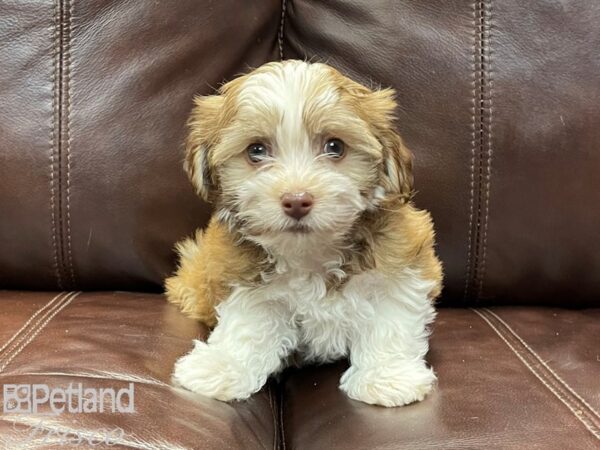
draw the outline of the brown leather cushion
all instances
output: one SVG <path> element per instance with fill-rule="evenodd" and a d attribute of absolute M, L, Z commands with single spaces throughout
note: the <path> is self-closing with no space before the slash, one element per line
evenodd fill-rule
<path fill-rule="evenodd" d="M 600 290 L 599 179 L 600 155 L 600 57 L 600 3 L 592 0 L 559 2 L 506 0 L 501 2 L 454 0 L 434 3 L 418 0 L 279 1 L 187 0 L 172 2 L 97 0 L 82 2 L 20 2 L 0 0 L 0 205 L 0 287 L 93 289 L 157 289 L 174 264 L 173 243 L 206 222 L 209 211 L 194 195 L 181 167 L 184 126 L 194 93 L 205 94 L 240 71 L 280 57 L 278 44 L 283 43 L 284 56 L 325 60 L 366 84 L 396 87 L 399 101 L 399 128 L 416 157 L 416 204 L 432 210 L 446 272 L 446 299 L 452 301 L 546 304 L 577 306 L 596 305 Z"/>
<path fill-rule="evenodd" d="M 496 308 L 492 310 L 445 309 L 440 312 L 431 341 L 429 358 L 439 377 L 439 385 L 436 391 L 422 402 L 401 408 L 388 409 L 366 405 L 348 399 L 337 389 L 339 378 L 346 365 L 340 364 L 288 372 L 283 389 L 282 429 L 287 448 L 318 449 L 465 449 L 596 449 L 600 435 L 600 405 L 597 346 L 599 331 L 600 310 L 573 311 L 553 309 L 513 308 Z"/>
<path fill-rule="evenodd" d="M 85 387 L 121 389 L 134 382 L 135 414 L 95 413 L 48 416 L 25 414 L 3 414 L 0 423 L 0 448 L 55 448 L 59 441 L 56 435 L 44 443 L 42 433 L 32 440 L 30 427 L 42 420 L 46 429 L 70 433 L 70 438 L 76 438 L 75 431 L 90 432 L 99 437 L 102 430 L 112 430 L 119 426 L 126 434 L 116 446 L 99 448 L 185 448 L 204 449 L 227 448 L 273 448 L 276 437 L 275 396 L 272 384 L 246 402 L 227 404 L 169 386 L 174 361 L 192 348 L 192 339 L 206 337 L 206 330 L 194 321 L 187 319 L 161 296 L 149 294 L 107 293 L 63 294 L 55 299 L 56 293 L 0 292 L 0 338 L 0 376 L 2 384 L 46 384 L 52 387 L 68 387 L 69 383 L 83 383 Z"/>
<path fill-rule="evenodd" d="M 226 79 L 276 57 L 275 40 L 280 21 L 280 1 L 272 0 L 257 2 L 179 0 L 175 2 L 111 1 L 60 2 L 65 8 L 53 8 L 53 2 L 0 2 L 0 27 L 0 91 L 0 287 L 44 289 L 157 289 L 175 264 L 174 243 L 205 223 L 210 211 L 194 194 L 182 168 L 185 125 L 194 94 L 208 94 Z"/>
<path fill-rule="evenodd" d="M 45 426 L 53 430 L 93 432 L 121 427 L 126 435 L 116 448 L 155 448 L 234 449 L 277 448 L 283 435 L 285 448 L 311 449 L 494 448 L 593 449 L 597 444 L 595 433 L 600 436 L 600 402 L 597 371 L 597 341 L 600 310 L 573 311 L 560 309 L 500 308 L 490 310 L 442 309 L 436 322 L 428 357 L 439 376 L 439 388 L 422 403 L 391 409 L 370 406 L 347 399 L 336 387 L 345 363 L 285 372 L 278 387 L 274 381 L 248 401 L 226 404 L 169 386 L 173 362 L 191 348 L 191 340 L 205 337 L 207 330 L 182 315 L 159 295 L 122 293 L 59 294 L 0 291 L 0 376 L 3 385 L 44 383 L 54 387 L 80 382 L 89 387 L 118 389 L 134 382 L 136 414 L 64 414 L 54 417 L 24 414 L 4 414 L 0 423 L 0 447 L 12 448 L 50 448 L 46 442 L 27 439 L 28 427 L 42 419 Z"/>
<path fill-rule="evenodd" d="M 395 86 L 399 95 L 398 127 L 415 156 L 416 203 L 431 210 L 436 226 L 440 254 L 446 268 L 445 297 L 459 303 L 465 298 L 477 302 L 548 304 L 576 306 L 597 305 L 600 286 L 600 209 L 598 205 L 600 179 L 597 175 L 600 159 L 600 108 L 600 32 L 600 3 L 595 1 L 556 2 L 505 0 L 500 2 L 456 0 L 437 2 L 414 0 L 351 0 L 335 3 L 310 0 L 296 0 L 288 4 L 285 56 L 325 60 L 366 83 Z"/>

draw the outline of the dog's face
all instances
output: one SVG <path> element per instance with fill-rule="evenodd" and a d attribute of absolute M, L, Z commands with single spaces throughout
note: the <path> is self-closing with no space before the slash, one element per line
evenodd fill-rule
<path fill-rule="evenodd" d="M 199 194 L 216 205 L 218 217 L 230 223 L 246 236 L 265 245 L 274 242 L 325 238 L 329 240 L 344 237 L 364 211 L 376 208 L 381 204 L 393 200 L 407 201 L 412 191 L 411 158 L 392 126 L 395 103 L 392 89 L 373 91 L 345 77 L 329 66 L 295 61 L 269 63 L 223 86 L 217 95 L 197 98 L 190 120 L 190 133 L 187 144 L 186 169 Z"/>

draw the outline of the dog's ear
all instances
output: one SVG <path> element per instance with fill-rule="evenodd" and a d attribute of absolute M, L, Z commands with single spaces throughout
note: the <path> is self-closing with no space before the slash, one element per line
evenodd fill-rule
<path fill-rule="evenodd" d="M 221 124 L 221 118 L 224 101 L 224 97 L 217 95 L 195 97 L 194 104 L 188 123 L 189 131 L 186 142 L 184 168 L 197 192 L 205 201 L 210 201 L 216 185 L 216 178 L 210 161 L 211 150 L 218 140 L 218 134 Z"/>
<path fill-rule="evenodd" d="M 380 89 L 367 95 L 363 103 L 368 115 L 368 120 L 372 127 L 375 135 L 381 144 L 383 161 L 382 167 L 381 180 L 386 193 L 397 196 L 404 202 L 409 201 L 413 193 L 412 154 L 406 147 L 394 127 L 395 112 L 397 105 L 395 98 L 395 91 L 391 89 Z"/>
<path fill-rule="evenodd" d="M 391 128 L 383 133 L 379 138 L 382 143 L 384 163 L 382 180 L 388 185 L 384 187 L 387 192 L 398 195 L 404 203 L 411 200 L 413 193 L 413 157 L 411 152 L 404 144 L 400 136 L 395 131 Z"/>

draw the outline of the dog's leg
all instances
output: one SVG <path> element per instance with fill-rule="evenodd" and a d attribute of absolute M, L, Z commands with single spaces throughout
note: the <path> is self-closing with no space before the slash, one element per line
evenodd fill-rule
<path fill-rule="evenodd" d="M 433 321 L 435 311 L 427 295 L 431 284 L 417 278 L 409 278 L 402 280 L 392 280 L 384 281 L 384 286 L 379 286 L 378 293 L 373 302 L 373 316 L 359 323 L 350 346 L 350 356 L 351 366 L 341 377 L 340 388 L 351 398 L 368 403 L 390 407 L 403 405 L 422 400 L 431 390 L 436 379 L 432 369 L 427 366 L 424 358 L 428 350 L 428 332 L 427 325 Z"/>
<path fill-rule="evenodd" d="M 173 378 L 174 382 L 192 391 L 224 401 L 245 399 L 262 388 L 269 376 L 282 368 L 283 360 L 297 345 L 297 332 L 291 322 L 291 314 L 285 302 L 269 300 L 261 297 L 261 289 L 238 287 L 233 290 L 229 298 L 218 307 L 219 321 L 206 343 L 196 340 L 194 349 L 188 354 L 178 360 L 175 366 Z"/>

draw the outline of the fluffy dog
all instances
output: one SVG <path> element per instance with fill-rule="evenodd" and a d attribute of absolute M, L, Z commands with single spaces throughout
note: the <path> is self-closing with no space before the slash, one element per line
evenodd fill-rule
<path fill-rule="evenodd" d="M 428 349 L 428 326 L 435 317 L 433 301 L 441 290 L 442 270 L 434 251 L 434 233 L 429 213 L 416 209 L 411 202 L 412 188 L 411 156 L 393 127 L 395 104 L 393 89 L 371 90 L 347 78 L 329 66 L 296 61 L 269 63 L 224 85 L 216 95 L 197 98 L 190 120 L 185 167 L 199 195 L 215 205 L 214 215 L 207 229 L 177 245 L 181 263 L 176 274 L 165 281 L 168 299 L 192 317 L 215 327 L 207 342 L 195 341 L 194 349 L 175 364 L 174 381 L 187 389 L 224 401 L 247 398 L 262 387 L 269 376 L 281 370 L 294 352 L 304 361 L 322 363 L 349 356 L 351 365 L 341 378 L 340 387 L 349 397 L 371 404 L 398 406 L 422 400 L 437 379 L 424 359 Z"/>

